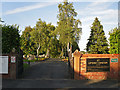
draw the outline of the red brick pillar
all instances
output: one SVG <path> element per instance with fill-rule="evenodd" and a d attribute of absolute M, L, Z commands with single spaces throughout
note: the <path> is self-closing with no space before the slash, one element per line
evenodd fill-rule
<path fill-rule="evenodd" d="M 74 69 L 74 79 L 78 79 L 79 80 L 80 67 L 80 59 L 81 53 L 77 50 L 73 53 L 74 59 L 74 67 L 73 65 Z"/>

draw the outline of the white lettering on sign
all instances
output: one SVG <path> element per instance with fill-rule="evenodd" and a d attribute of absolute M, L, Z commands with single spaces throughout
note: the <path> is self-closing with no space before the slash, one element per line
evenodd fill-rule
<path fill-rule="evenodd" d="M 16 60 L 15 56 L 11 56 L 11 63 L 15 63 L 16 61 Z"/>
<path fill-rule="evenodd" d="M 0 74 L 8 74 L 8 56 L 0 56 Z"/>

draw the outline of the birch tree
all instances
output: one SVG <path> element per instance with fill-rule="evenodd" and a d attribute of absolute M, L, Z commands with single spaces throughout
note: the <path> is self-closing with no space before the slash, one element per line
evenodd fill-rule
<path fill-rule="evenodd" d="M 78 26 L 81 25 L 81 21 L 78 19 L 76 19 L 77 13 L 74 8 L 73 5 L 73 3 L 70 3 L 66 0 L 64 0 L 64 2 L 59 4 L 58 6 L 59 10 L 59 13 L 57 17 L 58 17 L 58 23 L 57 21 L 58 27 L 57 25 L 56 31 L 59 36 L 59 41 L 61 42 L 62 46 L 62 48 L 67 47 L 67 51 L 69 52 L 69 49 L 70 45 L 72 46 L 73 41 L 79 41 L 80 37 L 80 35 L 82 31 Z M 70 50 L 72 51 L 71 48 Z M 63 52 L 63 49 L 62 50 Z"/>

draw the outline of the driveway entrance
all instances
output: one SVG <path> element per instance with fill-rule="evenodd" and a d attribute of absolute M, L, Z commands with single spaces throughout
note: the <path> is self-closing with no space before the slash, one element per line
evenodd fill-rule
<path fill-rule="evenodd" d="M 24 77 L 21 79 L 48 79 L 46 80 L 50 79 L 48 80 L 53 79 L 70 79 L 69 76 L 70 75 L 68 69 L 68 63 L 66 62 L 61 61 L 61 59 L 49 58 L 51 59 L 45 60 L 47 61 L 37 62 L 31 62 L 30 67 L 24 74 Z"/>
<path fill-rule="evenodd" d="M 75 88 L 118 88 L 119 83 L 118 82 L 117 80 L 74 80 L 70 78 L 70 75 L 68 69 L 68 63 L 66 62 L 64 62 L 60 59 L 55 59 L 51 58 L 45 61 L 39 62 L 34 62 L 30 64 L 30 68 L 25 72 L 24 73 L 22 78 L 20 79 L 13 80 L 7 79 L 3 79 L 2 86 L 3 90 L 5 88 L 64 88 L 68 89 Z"/>

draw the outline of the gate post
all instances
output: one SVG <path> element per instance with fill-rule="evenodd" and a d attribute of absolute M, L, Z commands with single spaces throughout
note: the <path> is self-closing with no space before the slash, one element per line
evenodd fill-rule
<path fill-rule="evenodd" d="M 16 73 L 17 75 L 16 70 L 16 68 L 18 56 L 16 53 L 11 53 L 9 54 L 10 56 L 10 73 L 9 73 L 10 75 L 10 79 L 16 79 Z M 14 61 L 11 60 L 14 58 Z"/>
<path fill-rule="evenodd" d="M 74 61 L 74 67 L 73 65 L 74 69 L 74 79 L 79 79 L 80 67 L 80 61 L 81 53 L 77 50 L 73 53 Z"/>

